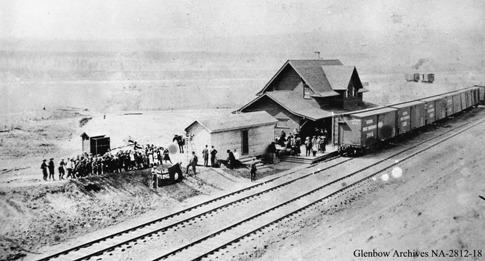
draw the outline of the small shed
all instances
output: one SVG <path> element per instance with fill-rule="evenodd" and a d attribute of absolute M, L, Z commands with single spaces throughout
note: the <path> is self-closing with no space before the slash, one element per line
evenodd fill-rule
<path fill-rule="evenodd" d="M 229 114 L 193 121 L 189 126 L 185 128 L 186 133 L 189 138 L 188 143 L 189 150 L 195 151 L 199 155 L 207 144 L 210 150 L 212 145 L 219 152 L 219 156 L 224 155 L 228 149 L 232 151 L 237 149 L 240 155 L 257 156 L 264 154 L 265 150 L 274 139 L 274 129 L 278 119 L 263 111 L 245 113 Z"/>
<path fill-rule="evenodd" d="M 110 138 L 105 135 L 99 134 L 89 135 L 85 132 L 84 131 L 81 135 L 82 141 L 82 152 L 90 153 L 94 155 L 100 154 L 101 155 L 105 153 L 110 150 Z"/>

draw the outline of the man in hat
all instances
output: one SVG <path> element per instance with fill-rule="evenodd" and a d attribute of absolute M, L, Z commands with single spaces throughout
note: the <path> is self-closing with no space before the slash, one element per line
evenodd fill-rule
<path fill-rule="evenodd" d="M 195 176 L 196 172 L 196 167 L 198 159 L 194 151 L 192 151 L 192 158 L 190 160 L 188 166 L 187 164 L 186 173 L 187 175 L 189 172 L 189 168 L 192 167 L 193 173 Z"/>
<path fill-rule="evenodd" d="M 60 161 L 58 169 L 59 173 L 59 180 L 65 179 L 64 178 L 65 171 L 64 168 L 66 164 L 64 161 L 64 159 L 60 159 L 62 160 Z"/>
<path fill-rule="evenodd" d="M 55 159 L 51 158 L 48 164 L 49 174 L 49 179 L 55 180 L 54 175 L 55 166 L 53 160 Z"/>
<path fill-rule="evenodd" d="M 215 146 L 211 146 L 210 157 L 211 155 L 211 166 L 214 167 L 215 167 L 216 163 L 216 159 L 217 151 L 214 147 Z"/>
<path fill-rule="evenodd" d="M 71 159 L 69 158 L 67 158 L 66 166 L 67 174 L 66 178 L 72 178 L 72 173 L 74 165 Z"/>
<path fill-rule="evenodd" d="M 202 152 L 203 157 L 204 161 L 204 166 L 207 167 L 208 165 L 209 154 L 208 145 L 205 145 L 205 147 Z"/>
<path fill-rule="evenodd" d="M 229 169 L 233 169 L 234 168 L 236 164 L 236 160 L 234 155 L 232 151 L 231 150 L 227 150 L 228 156 L 227 161 L 228 167 Z"/>
<path fill-rule="evenodd" d="M 43 159 L 43 161 L 40 168 L 42 169 L 43 177 L 44 180 L 47 181 L 48 175 L 47 169 L 48 167 L 46 163 L 46 159 Z"/>
<path fill-rule="evenodd" d="M 250 173 L 250 177 L 251 181 L 255 181 L 256 179 L 256 172 L 257 170 L 256 163 L 252 163 L 251 166 Z"/>

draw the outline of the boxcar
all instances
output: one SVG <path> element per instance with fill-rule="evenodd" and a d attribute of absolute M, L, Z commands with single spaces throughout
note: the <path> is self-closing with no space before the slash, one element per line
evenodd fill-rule
<path fill-rule="evenodd" d="M 471 107 L 472 107 L 472 90 L 468 89 L 466 90 L 465 91 L 466 103 L 466 107 L 467 109 Z"/>
<path fill-rule="evenodd" d="M 459 93 L 460 93 L 461 105 L 461 109 L 464 110 L 469 107 L 467 105 L 466 95 L 466 91 L 460 90 Z"/>
<path fill-rule="evenodd" d="M 396 109 L 385 107 L 351 114 L 342 116 L 338 123 L 339 125 L 339 145 L 345 147 L 347 146 L 361 148 L 371 148 L 379 141 L 384 141 L 394 137 L 396 134 Z"/>
<path fill-rule="evenodd" d="M 460 113 L 458 112 L 462 111 L 461 102 L 460 93 L 456 92 L 452 94 L 453 100 L 453 114 Z"/>
<path fill-rule="evenodd" d="M 473 106 L 477 106 L 480 102 L 478 99 L 479 93 L 480 93 L 480 89 L 476 87 L 472 87 L 471 90 L 472 88 L 472 100 Z"/>
<path fill-rule="evenodd" d="M 453 95 L 451 94 L 446 94 L 442 96 L 446 104 L 446 117 L 448 117 L 454 114 L 453 107 Z"/>
<path fill-rule="evenodd" d="M 478 101 L 479 99 L 479 104 L 485 104 L 485 86 L 476 85 L 473 87 L 477 87 L 479 90 L 479 94 Z"/>
<path fill-rule="evenodd" d="M 424 126 L 425 122 L 425 108 L 424 110 L 425 103 L 420 101 L 411 101 L 413 102 L 408 102 L 400 104 L 389 106 L 396 109 L 397 109 L 396 122 L 396 131 L 397 135 L 399 135 L 410 131 L 411 130 Z"/>
<path fill-rule="evenodd" d="M 479 88 L 475 87 L 473 87 L 473 105 L 476 106 L 479 104 Z"/>
<path fill-rule="evenodd" d="M 436 100 L 435 105 L 435 114 L 436 120 L 440 120 L 446 118 L 447 105 L 446 100 L 444 96 L 440 96 L 440 99 Z"/>
<path fill-rule="evenodd" d="M 446 107 L 442 105 L 444 104 L 443 100 L 444 100 L 442 96 L 436 96 L 420 100 L 425 103 L 425 124 L 428 125 L 436 121 L 437 120 L 441 119 L 443 111 L 444 112 L 446 117 Z"/>
<path fill-rule="evenodd" d="M 396 114 L 396 125 L 395 123 L 396 129 L 396 135 L 400 135 L 409 132 L 411 129 L 411 110 L 410 106 L 403 104 L 397 104 L 399 105 L 394 105 L 389 107 L 397 109 Z"/>

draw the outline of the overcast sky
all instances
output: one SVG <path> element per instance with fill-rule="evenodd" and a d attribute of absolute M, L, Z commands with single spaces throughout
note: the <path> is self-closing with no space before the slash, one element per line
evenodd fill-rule
<path fill-rule="evenodd" d="M 143 1 L 123 0 L 0 0 L 0 37 L 7 38 L 78 39 L 115 39 L 208 37 L 221 36 L 225 37 L 322 31 L 359 30 L 369 30 L 383 32 L 400 30 L 410 32 L 422 29 L 445 31 L 462 30 L 485 30 L 485 1 L 481 0 L 413 0 L 394 1 L 390 0 L 334 0 L 274 1 L 254 0 L 250 1 L 202 0 L 198 1 L 176 0 L 149 0 Z"/>

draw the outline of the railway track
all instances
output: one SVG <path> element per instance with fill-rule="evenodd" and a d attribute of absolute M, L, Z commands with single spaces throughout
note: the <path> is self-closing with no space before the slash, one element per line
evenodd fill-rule
<path fill-rule="evenodd" d="M 241 202 L 281 188 L 288 184 L 292 183 L 305 178 L 314 173 L 314 169 L 325 170 L 332 168 L 352 160 L 352 158 L 340 158 L 338 155 L 327 159 L 319 163 L 292 170 L 278 176 L 253 185 L 215 198 L 148 222 L 87 242 L 47 256 L 42 257 L 37 260 L 86 260 L 137 240 L 141 240 L 155 233 L 162 232 L 166 230 L 188 222 L 192 220 Z M 309 172 L 297 177 L 282 181 L 266 188 L 266 186 L 291 175 L 299 171 L 304 171 Z M 326 166 L 325 163 L 331 163 Z"/>
<path fill-rule="evenodd" d="M 150 222 L 69 249 L 43 258 L 41 260 L 61 259 L 72 260 L 83 260 L 107 257 L 109 259 L 118 259 L 123 256 L 125 250 L 136 247 L 139 243 L 149 241 L 156 241 L 170 231 L 176 232 L 203 220 L 208 220 L 216 214 L 227 216 L 231 208 L 246 204 L 256 199 L 260 200 L 264 197 L 268 197 L 272 193 L 284 198 L 282 187 L 288 188 L 291 183 L 294 188 L 296 183 L 323 171 L 348 162 L 353 159 L 339 158 L 333 158 L 330 165 L 320 168 L 321 164 L 286 173 L 286 174 L 222 196 Z M 293 197 L 289 197 L 281 203 L 274 206 L 258 208 L 249 215 L 241 219 L 235 218 L 233 223 L 223 225 L 223 227 L 207 233 L 189 242 L 178 245 L 167 245 L 163 248 L 171 250 L 150 258 L 154 260 L 173 259 L 187 260 L 204 258 L 209 256 L 220 249 L 271 225 L 343 191 L 398 163 L 385 164 L 395 158 L 417 148 L 423 144 L 432 141 L 457 130 L 457 132 L 446 137 L 422 150 L 418 154 L 445 141 L 482 122 L 475 123 L 467 123 L 405 149 L 367 166 L 335 179 L 322 185 L 316 184 Z M 297 171 L 306 172 L 295 178 L 284 180 L 280 178 L 293 174 Z M 362 177 L 366 173 L 378 167 L 382 168 Z M 351 185 L 342 188 L 340 181 Z M 265 185 L 274 182 L 273 186 L 265 187 Z M 328 189 L 336 190 L 329 194 Z M 401 161 L 408 159 L 406 155 Z M 197 249 L 192 247 L 198 245 Z M 275 181 L 281 179 L 279 183 Z"/>
<path fill-rule="evenodd" d="M 448 131 L 436 137 L 424 141 L 398 152 L 358 170 L 342 176 L 328 183 L 316 187 L 306 192 L 267 209 L 255 215 L 251 216 L 199 238 L 187 244 L 167 252 L 152 259 L 153 260 L 199 260 L 210 257 L 214 253 L 231 245 L 264 229 L 293 216 L 301 212 L 352 188 L 388 169 L 420 154 L 476 126 L 485 122 L 485 119 L 478 122 L 466 124 Z M 438 141 L 432 142 L 440 137 Z"/>

